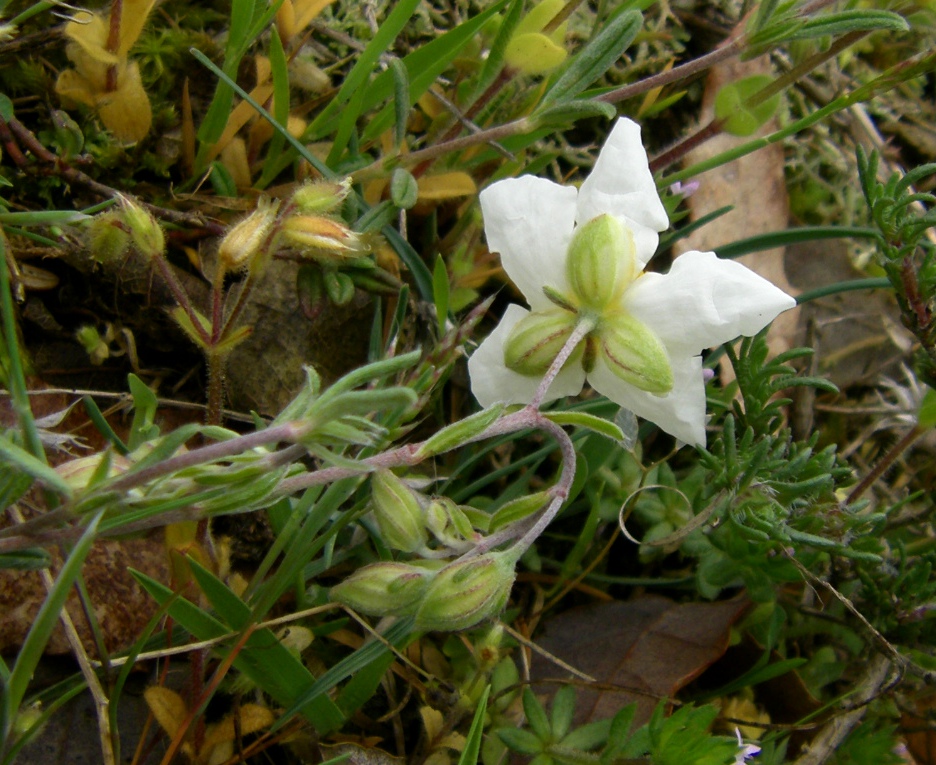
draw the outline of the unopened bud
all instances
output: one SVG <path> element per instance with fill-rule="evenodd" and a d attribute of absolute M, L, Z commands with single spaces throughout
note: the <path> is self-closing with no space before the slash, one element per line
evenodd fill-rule
<path fill-rule="evenodd" d="M 346 178 L 339 182 L 320 181 L 303 183 L 292 195 L 291 202 L 301 214 L 312 215 L 328 213 L 334 211 L 344 200 L 350 192 L 351 186 L 351 178 Z"/>
<path fill-rule="evenodd" d="M 597 337 L 597 354 L 612 372 L 622 380 L 644 391 L 658 395 L 666 394 L 673 388 L 674 378 L 667 351 L 655 334 L 643 324 L 628 314 L 620 313 L 603 321 L 601 330 Z"/>
<path fill-rule="evenodd" d="M 351 257 L 356 257 L 367 250 L 359 235 L 344 224 L 330 218 L 313 215 L 295 215 L 287 218 L 283 224 L 283 234 L 291 243 L 316 250 L 312 257 L 327 261 L 344 260 Z"/>
<path fill-rule="evenodd" d="M 604 213 L 576 228 L 568 250 L 567 274 L 571 287 L 583 305 L 601 311 L 611 304 L 632 281 L 639 269 L 636 259 L 636 249 L 632 234 L 615 217 Z"/>
<path fill-rule="evenodd" d="M 144 208 L 129 197 L 119 194 L 119 200 L 121 220 L 129 231 L 131 241 L 134 247 L 145 257 L 150 259 L 162 256 L 165 250 L 165 241 L 162 228 L 153 216 Z"/>
<path fill-rule="evenodd" d="M 436 574 L 423 597 L 416 613 L 416 625 L 419 629 L 431 631 L 456 631 L 470 628 L 485 619 L 496 616 L 506 604 L 515 576 L 515 559 L 503 553 L 489 553 L 482 556 L 450 564 Z"/>
<path fill-rule="evenodd" d="M 262 259 L 263 249 L 275 220 L 278 204 L 262 199 L 256 210 L 232 228 L 220 243 L 218 251 L 219 266 L 226 272 L 249 268 L 254 271 L 253 265 L 258 258 Z"/>
<path fill-rule="evenodd" d="M 428 539 L 423 512 L 415 493 L 402 480 L 389 470 L 380 470 L 372 477 L 372 491 L 375 517 L 379 525 L 383 541 L 391 548 L 405 552 L 413 552 L 423 547 Z"/>
<path fill-rule="evenodd" d="M 563 347 L 575 328 L 578 318 L 576 314 L 560 309 L 547 309 L 549 310 L 532 313 L 520 320 L 512 329 L 504 347 L 504 358 L 507 368 L 524 375 L 541 375 L 545 373 Z M 581 355 L 581 346 L 572 355 L 573 359 Z"/>
<path fill-rule="evenodd" d="M 110 452 L 103 452 L 93 455 L 77 458 L 61 464 L 55 468 L 56 473 L 71 487 L 76 490 L 81 490 L 98 481 L 124 473 L 131 467 L 131 462 L 124 456 Z"/>
<path fill-rule="evenodd" d="M 431 570 L 404 563 L 387 561 L 368 565 L 358 570 L 347 579 L 329 590 L 330 599 L 343 603 L 358 611 L 372 616 L 396 615 L 401 616 L 413 613 L 421 600 L 434 574 Z"/>
<path fill-rule="evenodd" d="M 117 210 L 109 210 L 96 216 L 87 224 L 86 235 L 86 243 L 92 259 L 101 264 L 114 261 L 123 257 L 130 247 L 131 239 L 128 228 L 123 222 L 123 215 Z"/>

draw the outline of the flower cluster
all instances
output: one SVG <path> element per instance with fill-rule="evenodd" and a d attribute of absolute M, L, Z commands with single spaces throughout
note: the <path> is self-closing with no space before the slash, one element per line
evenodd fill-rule
<path fill-rule="evenodd" d="M 701 350 L 762 330 L 780 313 L 796 305 L 794 299 L 742 265 L 717 258 L 714 252 L 688 252 L 678 257 L 667 275 L 643 271 L 658 246 L 658 233 L 670 225 L 656 189 L 636 123 L 623 118 L 616 123 L 591 172 L 579 190 L 530 175 L 498 182 L 481 192 L 481 202 L 490 250 L 500 253 L 504 269 L 526 298 L 530 309 L 511 304 L 499 325 L 469 359 L 472 390 L 481 404 L 531 402 L 552 361 L 576 331 L 583 338 L 548 388 L 544 401 L 579 393 L 586 379 L 595 390 L 685 442 L 698 445 L 705 442 L 705 397 Z"/>

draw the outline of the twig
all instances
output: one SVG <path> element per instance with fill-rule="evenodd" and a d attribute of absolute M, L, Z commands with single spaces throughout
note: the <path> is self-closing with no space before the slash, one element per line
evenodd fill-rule
<path fill-rule="evenodd" d="M 32 153 L 38 161 L 51 166 L 51 171 L 69 182 L 83 186 L 99 196 L 108 199 L 117 198 L 119 191 L 95 180 L 83 172 L 73 167 L 43 146 L 33 133 L 15 118 L 6 121 L 0 118 L 0 138 L 5 131 L 14 136 L 19 145 Z M 148 203 L 143 203 L 145 207 L 162 220 L 181 225 L 190 226 L 203 229 L 207 235 L 222 236 L 226 229 L 220 224 L 206 219 L 199 213 L 191 213 L 165 208 Z M 4 140 L 7 150 L 12 145 L 9 140 Z M 26 169 L 27 165 L 16 162 L 22 169 Z M 21 152 L 19 158 L 25 160 Z"/>
<path fill-rule="evenodd" d="M 59 615 L 65 634 L 93 698 L 97 719 L 102 751 L 102 761 L 104 765 L 116 765 L 116 760 L 112 745 L 109 709 L 109 701 L 102 687 L 67 609 L 63 607 Z M 40 573 L 46 591 L 51 592 L 56 582 L 49 568 L 43 568 Z M 17 524 L 22 524 L 24 519 L 17 506 L 13 505 L 8 509 Z"/>
<path fill-rule="evenodd" d="M 867 671 L 858 685 L 856 702 L 850 710 L 831 719 L 811 742 L 806 752 L 793 765 L 821 765 L 829 759 L 846 736 L 852 731 L 865 715 L 868 703 L 875 698 L 885 681 L 892 666 L 890 659 L 882 654 L 877 654 L 871 661 Z"/>

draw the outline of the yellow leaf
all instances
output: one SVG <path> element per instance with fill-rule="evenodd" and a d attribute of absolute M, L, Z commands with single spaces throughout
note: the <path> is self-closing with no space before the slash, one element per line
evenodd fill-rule
<path fill-rule="evenodd" d="M 294 4 L 296 19 L 295 33 L 300 33 L 334 0 L 297 0 Z"/>
<path fill-rule="evenodd" d="M 209 160 L 215 159 L 248 121 L 257 114 L 253 107 L 244 100 L 233 109 L 228 119 L 226 127 L 217 143 L 213 146 L 209 156 Z M 260 104 L 265 103 L 273 93 L 273 87 L 270 83 L 256 86 L 250 93 L 251 97 Z"/>
<path fill-rule="evenodd" d="M 120 31 L 119 44 L 117 52 L 118 56 L 125 58 L 139 37 L 146 22 L 147 18 L 155 4 L 155 0 L 123 0 L 120 22 Z"/>
<path fill-rule="evenodd" d="M 118 75 L 118 87 L 114 92 L 99 94 L 98 99 L 98 110 L 101 121 L 114 135 L 119 142 L 126 144 L 136 143 L 147 135 L 152 122 L 152 111 L 148 96 L 143 86 L 139 68 L 136 62 L 130 62 Z"/>
<path fill-rule="evenodd" d="M 154 717 L 170 738 L 174 738 L 188 713 L 187 706 L 181 696 L 174 691 L 161 686 L 151 686 L 144 691 L 144 698 Z"/>
<path fill-rule="evenodd" d="M 251 187 L 252 181 L 248 160 L 245 140 L 235 136 L 225 147 L 221 152 L 221 161 L 230 174 L 238 189 L 245 189 Z"/>
<path fill-rule="evenodd" d="M 283 0 L 281 5 L 276 14 L 276 20 L 277 30 L 282 41 L 287 42 L 291 40 L 296 30 L 295 10 L 291 0 Z"/>
<path fill-rule="evenodd" d="M 96 94 L 89 87 L 87 80 L 79 75 L 75 69 L 65 69 L 60 73 L 55 85 L 55 90 L 66 106 L 71 106 L 77 104 L 93 107 L 97 104 Z"/>
<path fill-rule="evenodd" d="M 83 11 L 75 15 L 73 20 L 68 23 L 65 28 L 65 35 L 78 46 L 78 51 L 83 52 L 87 58 L 112 66 L 120 62 L 117 55 L 106 50 L 108 31 L 107 24 L 103 16 Z M 79 54 L 71 45 L 68 54 L 70 59 L 78 63 Z"/>
<path fill-rule="evenodd" d="M 427 736 L 428 741 L 434 741 L 441 732 L 444 724 L 444 717 L 439 711 L 427 706 L 423 706 L 419 710 Z"/>
<path fill-rule="evenodd" d="M 265 707 L 255 704 L 244 704 L 239 709 L 239 726 L 235 727 L 233 715 L 229 715 L 218 723 L 208 726 L 201 752 L 206 754 L 220 744 L 234 740 L 238 731 L 241 737 L 258 731 L 271 726 L 275 719 L 273 713 Z"/>
<path fill-rule="evenodd" d="M 505 61 L 509 67 L 528 75 L 539 74 L 546 72 L 562 63 L 567 55 L 566 50 L 542 33 L 533 32 L 513 36 L 505 49 Z"/>
<path fill-rule="evenodd" d="M 459 197 L 475 195 L 477 188 L 471 176 L 461 170 L 437 175 L 423 177 L 418 180 L 418 198 L 421 202 L 430 201 L 440 201 Z"/>

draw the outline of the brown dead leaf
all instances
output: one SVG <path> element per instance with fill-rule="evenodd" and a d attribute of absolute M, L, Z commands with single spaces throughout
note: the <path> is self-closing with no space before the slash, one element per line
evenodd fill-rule
<path fill-rule="evenodd" d="M 544 632 L 536 641 L 541 648 L 614 689 L 579 689 L 576 724 L 609 718 L 626 705 L 637 702 L 636 726 L 646 723 L 659 699 L 671 697 L 725 653 L 731 627 L 750 604 L 745 597 L 716 603 L 677 604 L 667 598 L 650 596 L 634 600 L 603 603 L 572 609 L 544 622 Z M 537 653 L 534 658 L 531 674 L 534 682 L 548 678 L 570 678 L 568 674 Z M 555 692 L 555 686 L 541 686 L 538 691 Z"/>

